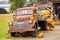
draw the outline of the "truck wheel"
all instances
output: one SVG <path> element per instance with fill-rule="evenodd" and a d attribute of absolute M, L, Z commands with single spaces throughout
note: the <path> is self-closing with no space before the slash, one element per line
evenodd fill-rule
<path fill-rule="evenodd" d="M 35 24 L 34 28 L 33 37 L 36 37 L 37 31 L 37 24 Z"/>
<path fill-rule="evenodd" d="M 11 33 L 11 36 L 14 37 L 15 37 L 15 32 Z"/>
<path fill-rule="evenodd" d="M 33 32 L 33 37 L 36 37 L 36 32 Z"/>

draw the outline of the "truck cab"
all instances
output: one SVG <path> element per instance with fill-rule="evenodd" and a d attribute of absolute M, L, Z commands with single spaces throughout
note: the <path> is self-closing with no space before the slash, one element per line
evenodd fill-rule
<path fill-rule="evenodd" d="M 34 7 L 27 7 L 25 8 L 19 8 L 17 9 L 15 14 L 13 16 L 13 21 L 9 22 L 9 30 L 10 28 L 9 32 L 11 33 L 11 36 L 15 36 L 16 33 L 21 33 L 32 32 L 33 36 L 36 36 L 36 32 L 37 24 L 36 26 L 37 20 L 36 16 L 37 17 L 36 11 Z"/>

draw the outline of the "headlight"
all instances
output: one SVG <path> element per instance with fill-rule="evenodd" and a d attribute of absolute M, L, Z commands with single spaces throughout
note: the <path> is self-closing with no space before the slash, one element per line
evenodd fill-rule
<path fill-rule="evenodd" d="M 12 21 L 10 22 L 9 23 L 10 26 L 14 24 L 13 23 Z"/>
<path fill-rule="evenodd" d="M 29 23 L 32 24 L 33 22 L 34 21 L 30 20 Z"/>
<path fill-rule="evenodd" d="M 42 16 L 43 16 L 43 12 L 40 12 L 39 15 Z"/>

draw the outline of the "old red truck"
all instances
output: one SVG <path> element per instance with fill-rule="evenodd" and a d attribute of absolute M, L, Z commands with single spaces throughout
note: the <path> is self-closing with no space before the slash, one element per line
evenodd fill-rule
<path fill-rule="evenodd" d="M 11 36 L 15 36 L 15 34 L 21 33 L 30 32 L 34 35 L 32 36 L 36 36 L 36 32 L 37 24 L 36 26 L 37 22 L 37 16 L 36 11 L 34 7 L 27 7 L 23 8 L 18 8 L 16 11 L 16 12 L 13 17 L 13 21 L 9 22 L 9 26 L 10 30 L 9 31 L 11 35 Z"/>

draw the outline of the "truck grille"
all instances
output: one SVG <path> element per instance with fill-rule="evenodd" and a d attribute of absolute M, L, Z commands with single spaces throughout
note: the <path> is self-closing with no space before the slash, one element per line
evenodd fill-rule
<path fill-rule="evenodd" d="M 18 23 L 14 24 L 14 29 L 23 29 L 27 28 L 28 24 L 27 26 L 27 23 L 23 22 L 16 22 Z"/>

